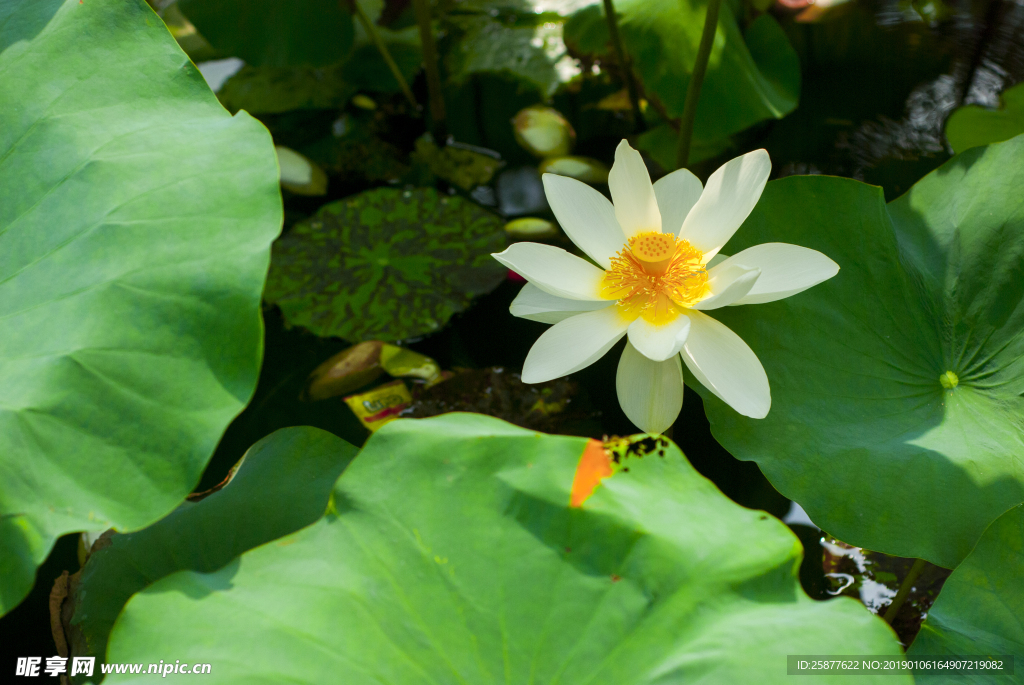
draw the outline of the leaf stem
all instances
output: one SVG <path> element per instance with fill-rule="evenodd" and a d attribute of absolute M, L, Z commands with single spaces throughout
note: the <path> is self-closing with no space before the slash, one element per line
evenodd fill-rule
<path fill-rule="evenodd" d="M 900 609 L 907 599 L 915 582 L 925 568 L 927 562 L 923 559 L 916 559 L 902 583 L 896 595 L 884 614 L 883 619 L 891 626 L 893 622 Z"/>
<path fill-rule="evenodd" d="M 412 0 L 420 35 L 428 93 L 428 102 L 431 121 L 431 130 L 435 143 L 439 146 L 443 146 L 446 142 L 447 137 L 446 126 L 446 113 L 438 64 L 438 59 L 429 7 L 426 0 Z"/>
<path fill-rule="evenodd" d="M 411 106 L 418 111 L 419 106 L 409 86 L 391 55 L 386 45 L 381 38 L 373 23 L 362 8 L 358 0 L 352 0 L 351 4 L 359 21 L 381 55 Z"/>
<path fill-rule="evenodd" d="M 644 123 L 642 116 L 638 91 L 632 68 L 622 42 L 618 27 L 617 18 L 612 0 L 603 0 L 604 11 L 609 32 L 617 60 L 620 66 L 633 112 L 634 122 L 634 129 L 643 127 Z"/>
<path fill-rule="evenodd" d="M 677 168 L 683 168 L 687 166 L 689 160 L 693 128 L 700 91 L 705 75 L 717 27 L 721 0 L 709 0 L 702 34 L 691 78 L 689 83 L 681 121 L 676 160 Z"/>

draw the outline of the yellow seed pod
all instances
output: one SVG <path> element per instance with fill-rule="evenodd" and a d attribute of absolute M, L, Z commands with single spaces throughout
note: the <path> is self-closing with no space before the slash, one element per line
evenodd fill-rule
<path fill-rule="evenodd" d="M 641 262 L 647 272 L 656 275 L 664 273 L 668 266 L 675 251 L 676 245 L 675 235 L 658 232 L 651 232 L 640 235 L 630 242 L 630 250 L 634 257 Z"/>

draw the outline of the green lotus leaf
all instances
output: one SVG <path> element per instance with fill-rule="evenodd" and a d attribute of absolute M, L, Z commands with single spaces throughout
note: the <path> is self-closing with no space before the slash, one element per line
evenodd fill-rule
<path fill-rule="evenodd" d="M 506 74 L 535 89 L 545 98 L 551 95 L 559 82 L 553 61 L 542 48 L 535 44 L 536 32 L 533 26 L 509 26 L 489 15 L 459 17 L 458 23 L 463 32 L 446 56 L 446 66 L 452 82 L 459 85 L 476 73 Z"/>
<path fill-rule="evenodd" d="M 773 407 L 764 420 L 743 418 L 699 386 L 714 435 L 736 458 L 755 461 L 779 491 L 801 504 L 816 524 L 850 544 L 898 556 L 924 559 L 947 568 L 957 567 L 993 519 L 1024 500 L 1024 237 L 1024 207 L 1019 199 L 1024 180 L 1024 136 L 962 153 L 917 183 L 907 194 L 886 205 L 880 188 L 834 177 L 790 177 L 769 183 L 757 207 L 723 251 L 731 255 L 758 243 L 787 242 L 819 250 L 841 265 L 837 277 L 798 295 L 769 304 L 716 310 L 716 316 L 743 338 L 761 359 L 771 385 Z"/>
<path fill-rule="evenodd" d="M 319 336 L 337 336 L 353 342 L 372 339 L 397 340 L 436 332 L 456 313 L 467 308 L 472 298 L 496 288 L 507 272 L 489 256 L 505 247 L 502 219 L 458 196 L 442 196 L 432 189 L 399 190 L 382 187 L 323 206 L 313 217 L 298 224 L 275 243 L 265 299 L 280 306 L 289 324 L 303 326 Z"/>
<path fill-rule="evenodd" d="M 181 10 L 204 37 L 222 54 L 236 56 L 253 66 L 325 66 L 342 61 L 353 45 L 354 31 L 352 17 L 338 0 L 217 0 L 177 0 Z"/>
<path fill-rule="evenodd" d="M 1024 83 L 1020 83 L 1003 92 L 1000 99 L 1000 107 L 994 110 L 974 105 L 969 105 L 958 108 L 952 112 L 945 125 L 945 133 L 947 140 L 956 152 L 961 152 L 969 148 L 1007 140 L 1024 132 Z"/>
<path fill-rule="evenodd" d="M 1015 655 L 1015 676 L 978 673 L 959 675 L 924 674 L 917 676 L 917 682 L 932 685 L 948 683 L 992 684 L 999 683 L 1024 683 L 1021 664 L 1024 659 L 1024 595 L 1021 591 L 1021 570 L 1024 566 L 1024 506 L 1017 506 L 1004 514 L 988 528 L 975 548 L 946 581 L 941 593 L 931 608 L 920 632 L 907 653 L 908 658 L 915 658 L 919 655 L 938 656 Z"/>
<path fill-rule="evenodd" d="M 796 107 L 800 90 L 800 62 L 782 29 L 770 15 L 763 14 L 752 22 L 743 35 L 727 2 L 721 9 L 716 37 L 696 112 L 694 138 L 701 141 L 722 140 L 762 120 L 782 118 Z M 705 0 L 682 2 L 678 0 L 615 0 L 623 44 L 649 97 L 657 97 L 670 117 L 679 117 L 682 113 L 687 87 L 701 37 L 707 4 Z M 578 55 L 611 53 L 611 45 L 602 6 L 595 4 L 579 10 L 567 20 L 564 31 L 566 44 Z"/>
<path fill-rule="evenodd" d="M 74 655 L 92 655 L 104 660 L 109 632 L 129 597 L 157 580 L 182 569 L 211 572 L 221 568 L 239 554 L 293 532 L 318 520 L 324 513 L 337 478 L 357 452 L 356 448 L 327 432 L 309 426 L 281 429 L 249 448 L 225 486 L 195 502 L 186 502 L 168 516 L 141 531 L 104 538 L 85 563 L 70 599 L 74 607 L 69 630 Z"/>
<path fill-rule="evenodd" d="M 142 0 L 10 0 L 0 5 L 0 185 L 5 191 L 0 214 L 0 432 L 0 614 L 17 604 L 31 587 L 34 571 L 60 534 L 143 527 L 171 511 L 195 485 L 227 424 L 239 413 L 253 393 L 262 353 L 262 328 L 259 305 L 271 242 L 280 230 L 281 206 L 273 144 L 266 130 L 246 114 L 229 117 L 154 12 Z"/>
<path fill-rule="evenodd" d="M 578 683 L 787 682 L 786 653 L 864 653 L 898 655 L 902 652 L 889 628 L 850 598 L 815 603 L 802 592 L 794 575 L 802 552 L 797 538 L 775 518 L 734 504 L 692 468 L 675 445 L 662 438 L 641 436 L 619 452 L 623 469 L 603 482 L 581 507 L 569 507 L 570 490 L 583 453 L 608 460 L 600 443 L 577 437 L 546 436 L 477 414 L 449 414 L 431 419 L 394 421 L 375 433 L 339 480 L 334 492 L 335 509 L 314 526 L 240 556 L 236 562 L 213 574 L 180 571 L 132 597 L 113 629 L 108 656 L 112 662 L 153 662 L 187 652 L 191 661 L 214 663 L 211 682 L 372 683 Z M 907 677 L 885 675 L 878 683 L 912 682 Z M 140 682 L 127 676 L 113 682 Z"/>

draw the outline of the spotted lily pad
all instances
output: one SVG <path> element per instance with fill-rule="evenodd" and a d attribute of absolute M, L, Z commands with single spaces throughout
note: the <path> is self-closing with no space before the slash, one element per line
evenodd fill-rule
<path fill-rule="evenodd" d="M 852 545 L 954 568 L 962 561 L 991 522 L 1024 499 L 1024 233 L 1024 135 L 1008 141 L 965 151 L 917 183 L 907 194 L 886 205 L 880 188 L 833 176 L 791 177 L 769 183 L 756 208 L 723 251 L 734 254 L 749 246 L 774 241 L 806 246 L 823 252 L 842 267 L 835 278 L 795 297 L 750 308 L 734 307 L 716 310 L 723 322 L 739 334 L 761 359 L 771 385 L 772 408 L 763 421 L 742 417 L 701 387 L 714 436 L 738 459 L 755 460 L 780 492 L 801 504 L 816 524 Z"/>
<path fill-rule="evenodd" d="M 384 188 L 372 190 L 324 206 L 314 217 L 300 223 L 275 243 L 265 299 L 280 306 L 289 325 L 303 326 L 319 336 L 337 336 L 353 342 L 372 339 L 395 340 L 429 334 L 441 328 L 452 315 L 468 307 L 472 298 L 496 288 L 507 272 L 489 254 L 504 249 L 506 241 L 501 219 L 471 202 L 456 196 L 444 196 L 431 189 L 403 190 Z"/>

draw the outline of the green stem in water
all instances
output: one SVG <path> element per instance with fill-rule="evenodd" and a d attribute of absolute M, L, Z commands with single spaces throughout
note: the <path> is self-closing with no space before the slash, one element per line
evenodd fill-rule
<path fill-rule="evenodd" d="M 693 129 L 699 96 L 713 44 L 717 26 L 721 0 L 709 0 L 703 30 L 693 71 L 688 87 L 681 121 L 676 160 L 677 168 L 683 168 L 687 166 L 689 160 Z"/>
<path fill-rule="evenodd" d="M 927 562 L 922 559 L 917 559 L 908 572 L 892 602 L 886 610 L 883 618 L 888 624 L 892 625 L 893 621 L 910 594 L 912 587 L 926 566 Z"/>
<path fill-rule="evenodd" d="M 412 0 L 420 35 L 428 93 L 428 102 L 431 121 L 431 130 L 435 143 L 440 146 L 444 145 L 447 137 L 446 126 L 446 113 L 438 64 L 438 59 L 429 7 L 426 0 Z"/>
<path fill-rule="evenodd" d="M 634 117 L 634 128 L 642 128 L 644 123 L 641 110 L 637 85 L 619 33 L 617 19 L 612 0 L 603 0 L 604 10 L 610 36 L 618 63 L 620 67 L 626 86 Z"/>
<path fill-rule="evenodd" d="M 351 4 L 357 17 L 367 34 L 378 50 L 400 87 L 407 100 L 414 109 L 418 110 L 419 106 L 409 86 L 391 55 L 386 45 L 381 38 L 375 27 L 357 0 L 352 0 Z"/>

